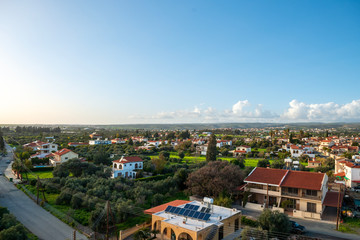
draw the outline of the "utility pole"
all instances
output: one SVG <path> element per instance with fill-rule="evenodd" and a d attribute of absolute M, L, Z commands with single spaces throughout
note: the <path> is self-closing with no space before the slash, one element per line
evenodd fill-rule
<path fill-rule="evenodd" d="M 266 207 L 269 208 L 269 184 L 267 184 L 267 196 L 266 203 Z"/>
<path fill-rule="evenodd" d="M 73 233 L 73 240 L 76 240 L 76 230 L 74 230 Z"/>
<path fill-rule="evenodd" d="M 340 209 L 341 205 L 340 207 L 341 190 L 342 184 L 339 184 L 338 200 L 337 209 L 337 215 L 336 226 L 336 230 L 340 229 L 339 228 L 339 223 L 340 213 Z"/>

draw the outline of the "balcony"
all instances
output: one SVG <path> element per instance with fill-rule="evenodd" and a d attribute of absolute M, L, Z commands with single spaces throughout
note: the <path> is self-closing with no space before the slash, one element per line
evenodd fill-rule
<path fill-rule="evenodd" d="M 300 197 L 314 200 L 319 200 L 320 202 L 322 197 L 320 196 L 322 195 L 318 196 L 314 196 L 305 194 L 301 194 L 303 195 Z"/>

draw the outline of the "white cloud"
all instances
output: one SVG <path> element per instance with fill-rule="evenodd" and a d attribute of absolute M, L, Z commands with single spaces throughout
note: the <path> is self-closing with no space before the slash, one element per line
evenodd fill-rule
<path fill-rule="evenodd" d="M 192 123 L 225 122 L 302 122 L 317 121 L 321 122 L 352 121 L 360 121 L 360 99 L 342 105 L 332 102 L 316 104 L 310 104 L 294 100 L 289 103 L 289 107 L 280 115 L 265 109 L 264 110 L 262 104 L 253 105 L 247 100 L 241 100 L 232 105 L 233 106 L 221 111 L 211 107 L 205 107 L 204 104 L 200 104 L 192 109 L 167 112 L 160 112 L 151 116 L 133 116 L 130 118 L 138 122 L 151 123 Z"/>
<path fill-rule="evenodd" d="M 333 102 L 324 103 L 318 104 L 308 104 L 294 100 L 289 103 L 290 107 L 281 115 L 281 118 L 286 120 L 307 121 L 327 121 L 325 122 L 334 121 L 354 121 L 360 119 L 360 99 L 358 100 L 353 100 L 352 102 L 344 104 L 337 104 Z"/>

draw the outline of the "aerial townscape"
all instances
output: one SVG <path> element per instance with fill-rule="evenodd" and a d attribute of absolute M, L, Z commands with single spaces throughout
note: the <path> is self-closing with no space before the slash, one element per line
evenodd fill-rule
<path fill-rule="evenodd" d="M 226 0 L 193 0 L 189 1 L 123 0 L 96 1 L 92 0 L 30 1 L 0 0 L 0 240 L 294 240 L 360 240 L 360 0 L 354 0 Z"/>

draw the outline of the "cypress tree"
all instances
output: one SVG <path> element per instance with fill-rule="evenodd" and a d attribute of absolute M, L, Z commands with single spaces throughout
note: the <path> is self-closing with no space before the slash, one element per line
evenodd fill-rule
<path fill-rule="evenodd" d="M 206 161 L 216 161 L 217 152 L 216 143 L 216 138 L 214 134 L 213 133 L 210 137 L 210 139 L 208 143 L 207 151 L 206 156 Z"/>

